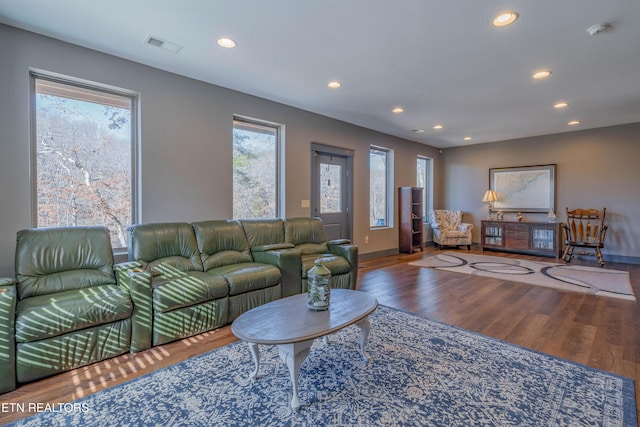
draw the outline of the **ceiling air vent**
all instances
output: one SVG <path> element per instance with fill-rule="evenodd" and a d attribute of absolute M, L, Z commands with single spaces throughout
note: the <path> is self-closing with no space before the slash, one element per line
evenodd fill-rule
<path fill-rule="evenodd" d="M 150 35 L 146 38 L 145 43 L 149 45 L 155 46 L 176 54 L 182 49 L 182 46 Z"/>

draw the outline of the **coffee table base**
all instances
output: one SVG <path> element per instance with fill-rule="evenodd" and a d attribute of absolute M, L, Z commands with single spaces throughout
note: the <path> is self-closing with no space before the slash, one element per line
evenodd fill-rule
<path fill-rule="evenodd" d="M 315 339 L 310 340 L 283 344 L 277 344 L 280 357 L 287 366 L 290 374 L 293 392 L 293 396 L 290 405 L 293 410 L 298 410 L 301 405 L 298 390 L 298 382 L 300 366 L 308 356 L 311 347 Z M 360 330 L 360 352 L 366 362 L 371 359 L 365 350 L 365 346 L 370 330 L 370 322 L 366 317 L 355 324 Z M 249 342 L 248 345 L 254 361 L 254 370 L 250 375 L 250 379 L 254 379 L 258 377 L 260 358 L 258 344 Z M 327 336 L 324 336 L 324 343 L 328 344 Z"/>

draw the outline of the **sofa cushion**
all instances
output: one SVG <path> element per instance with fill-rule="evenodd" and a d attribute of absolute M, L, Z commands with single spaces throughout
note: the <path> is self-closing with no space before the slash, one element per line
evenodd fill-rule
<path fill-rule="evenodd" d="M 248 242 L 241 225 L 238 221 L 232 220 L 219 220 L 217 221 L 209 221 L 197 222 L 192 224 L 200 253 L 204 271 L 207 271 L 213 268 L 231 264 L 244 263 L 253 261 Z"/>
<path fill-rule="evenodd" d="M 285 241 L 293 244 L 297 246 L 302 244 L 309 243 L 321 244 L 327 241 L 322 220 L 319 218 L 300 217 L 296 218 L 290 218 L 285 220 Z"/>
<path fill-rule="evenodd" d="M 285 243 L 284 222 L 282 219 L 247 219 L 245 220 L 240 220 L 249 244 L 251 248 Z"/>
<path fill-rule="evenodd" d="M 207 272 L 210 274 L 217 274 L 223 276 L 229 284 L 229 296 L 237 295 L 256 290 L 266 288 L 277 285 L 281 282 L 281 273 L 279 269 L 273 265 L 251 262 L 224 266 L 212 269 Z"/>
<path fill-rule="evenodd" d="M 351 271 L 351 267 L 348 261 L 343 257 L 330 254 L 308 254 L 302 256 L 302 277 L 306 279 L 307 277 L 307 272 L 314 267 L 316 259 L 321 258 L 323 260 L 322 264 L 331 271 L 332 276 L 349 273 Z"/>
<path fill-rule="evenodd" d="M 169 275 L 165 274 L 154 277 L 152 281 L 153 291 L 153 311 L 162 313 L 226 297 L 228 294 L 228 287 L 227 282 L 223 276 L 201 272 L 185 272 L 178 275 Z"/>
<path fill-rule="evenodd" d="M 128 249 L 129 261 L 139 261 L 145 269 L 151 271 L 159 264 L 163 263 L 171 265 L 182 271 L 203 271 L 203 268 L 193 228 L 187 223 L 152 223 L 128 226 L 129 244 Z"/>
<path fill-rule="evenodd" d="M 22 230 L 17 233 L 15 263 L 18 297 L 20 299 L 101 285 L 115 284 L 116 280 L 113 270 L 113 256 L 109 233 L 105 227 L 59 227 Z"/>
<path fill-rule="evenodd" d="M 75 331 L 128 318 L 132 314 L 133 304 L 127 292 L 117 285 L 100 285 L 86 288 L 36 296 L 24 299 L 18 302 L 16 309 L 15 337 L 17 342 L 25 343 L 58 336 L 68 332 Z"/>

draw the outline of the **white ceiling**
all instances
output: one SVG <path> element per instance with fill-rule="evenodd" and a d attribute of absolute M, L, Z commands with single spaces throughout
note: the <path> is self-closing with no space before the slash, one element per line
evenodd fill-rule
<path fill-rule="evenodd" d="M 608 126 L 640 121 L 640 0 L 613 0 L 273 0 L 0 0 L 0 22 L 162 69 L 268 99 L 390 134 L 441 148 Z M 521 17 L 510 27 L 496 28 L 491 25 L 493 17 L 504 10 L 516 10 Z M 144 43 L 149 34 L 184 47 L 176 54 Z M 587 28 L 598 23 L 611 23 L 612 30 L 597 36 L 588 35 Z M 238 41 L 235 49 L 221 49 L 215 41 L 223 35 Z M 553 74 L 542 82 L 530 78 L 539 69 L 550 69 Z M 568 109 L 556 110 L 552 106 L 559 100 L 570 102 Z M 344 85 L 335 91 L 325 85 L 334 78 Z M 402 105 L 406 112 L 393 115 L 391 108 Z M 578 126 L 566 125 L 573 118 L 582 121 Z M 445 128 L 437 131 L 431 127 L 441 123 Z M 426 130 L 420 134 L 411 131 L 418 128 Z"/>

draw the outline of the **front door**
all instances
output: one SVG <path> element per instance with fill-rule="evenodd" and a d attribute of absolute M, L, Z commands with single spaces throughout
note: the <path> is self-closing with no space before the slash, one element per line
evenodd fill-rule
<path fill-rule="evenodd" d="M 314 155 L 313 175 L 312 180 L 313 186 L 311 207 L 313 216 L 320 217 L 324 222 L 327 239 L 331 240 L 343 238 L 351 239 L 351 199 L 350 158 L 346 156 L 316 151 Z"/>

